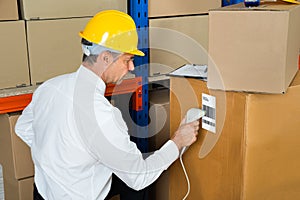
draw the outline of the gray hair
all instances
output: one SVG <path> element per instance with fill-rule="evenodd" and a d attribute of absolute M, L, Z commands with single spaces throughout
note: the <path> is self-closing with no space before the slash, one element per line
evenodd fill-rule
<path fill-rule="evenodd" d="M 92 43 L 88 45 L 84 44 L 82 44 L 82 49 L 84 54 L 83 56 L 83 60 L 84 62 L 88 62 L 90 64 L 94 64 L 97 60 L 98 55 L 106 51 L 111 53 L 114 59 L 115 60 L 121 53 L 121 52 L 114 50 L 111 49 L 103 46 Z"/>
<path fill-rule="evenodd" d="M 82 61 L 85 62 L 86 62 L 92 65 L 95 63 L 96 63 L 98 55 L 92 55 L 86 56 L 88 55 L 83 54 L 83 58 Z"/>

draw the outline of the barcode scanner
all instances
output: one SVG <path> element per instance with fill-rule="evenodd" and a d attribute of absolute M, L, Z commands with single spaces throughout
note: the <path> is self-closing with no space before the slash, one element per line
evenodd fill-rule
<path fill-rule="evenodd" d="M 205 111 L 198 108 L 190 108 L 187 112 L 186 116 L 186 120 L 185 123 L 188 123 L 198 120 L 204 116 L 205 116 L 206 111 L 205 113 Z M 181 157 L 183 153 L 187 150 L 188 146 L 184 147 L 183 148 L 181 151 L 180 155 Z"/>

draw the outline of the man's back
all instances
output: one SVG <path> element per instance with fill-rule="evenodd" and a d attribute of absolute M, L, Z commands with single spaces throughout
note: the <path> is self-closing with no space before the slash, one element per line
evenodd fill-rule
<path fill-rule="evenodd" d="M 32 130 L 34 134 L 31 145 L 32 156 L 35 166 L 35 182 L 37 183 L 39 192 L 50 199 L 59 199 L 60 197 L 64 199 L 95 199 L 95 195 L 100 192 L 98 191 L 94 195 L 93 188 L 98 184 L 93 185 L 92 178 L 101 175 L 105 183 L 109 180 L 111 172 L 104 169 L 104 173 L 94 168 L 97 162 L 90 154 L 82 142 L 77 130 L 76 124 L 74 118 L 73 103 L 74 89 L 78 72 L 56 77 L 45 82 L 35 91 L 30 107 L 32 110 Z"/>

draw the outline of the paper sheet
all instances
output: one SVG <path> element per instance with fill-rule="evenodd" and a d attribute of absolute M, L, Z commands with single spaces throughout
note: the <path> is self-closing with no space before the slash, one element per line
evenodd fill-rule
<path fill-rule="evenodd" d="M 169 73 L 168 75 L 172 76 L 176 76 L 191 77 L 200 78 L 204 80 L 207 80 L 207 65 L 201 65 L 191 64 L 187 64 Z"/>

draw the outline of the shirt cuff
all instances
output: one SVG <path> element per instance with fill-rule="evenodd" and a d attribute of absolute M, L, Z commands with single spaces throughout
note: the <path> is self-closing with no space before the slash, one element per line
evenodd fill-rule
<path fill-rule="evenodd" d="M 169 140 L 163 145 L 159 151 L 163 158 L 165 165 L 164 170 L 165 170 L 177 159 L 179 155 L 179 151 L 177 145 L 171 140 Z"/>

